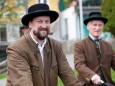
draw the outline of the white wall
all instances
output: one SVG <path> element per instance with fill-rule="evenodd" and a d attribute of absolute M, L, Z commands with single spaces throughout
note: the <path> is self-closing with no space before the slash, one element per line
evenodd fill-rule
<path fill-rule="evenodd" d="M 18 30 L 20 30 L 18 25 L 16 24 L 11 23 L 7 23 L 6 25 L 7 31 L 7 42 L 11 43 L 12 42 L 16 40 L 14 39 L 18 39 L 16 38 L 20 37 L 20 31 Z"/>
<path fill-rule="evenodd" d="M 61 12 L 61 20 L 60 18 L 61 24 L 61 29 L 62 35 L 61 33 L 62 37 L 66 34 L 66 30 L 68 35 L 68 40 L 75 40 L 80 38 L 80 34 L 79 36 L 80 32 L 79 27 L 79 18 L 75 10 L 75 7 L 71 7 L 65 10 L 66 11 Z M 65 22 L 66 24 L 65 20 L 67 20 L 67 26 L 66 26 Z"/>

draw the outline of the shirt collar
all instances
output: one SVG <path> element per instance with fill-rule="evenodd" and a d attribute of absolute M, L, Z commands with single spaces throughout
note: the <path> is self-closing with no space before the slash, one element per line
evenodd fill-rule
<path fill-rule="evenodd" d="M 32 39 L 36 44 L 40 45 L 33 37 L 30 31 L 30 35 Z M 47 41 L 47 39 L 45 37 L 44 42 L 42 46 L 46 46 L 45 45 Z"/>
<path fill-rule="evenodd" d="M 96 38 L 94 38 L 90 33 L 89 35 L 92 40 L 96 40 Z M 101 37 L 97 38 L 100 39 L 100 38 Z"/>

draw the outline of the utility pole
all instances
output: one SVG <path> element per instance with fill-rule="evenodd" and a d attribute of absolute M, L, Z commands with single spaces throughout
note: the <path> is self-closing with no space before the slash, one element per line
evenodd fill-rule
<path fill-rule="evenodd" d="M 47 0 L 38 0 L 38 3 L 46 3 L 47 5 Z"/>
<path fill-rule="evenodd" d="M 80 14 L 79 12 L 80 16 L 80 27 L 81 33 L 80 31 L 81 35 L 81 39 L 82 39 L 84 35 L 83 24 L 83 10 L 82 6 L 83 8 L 82 4 L 82 0 L 79 0 L 79 6 Z"/>
<path fill-rule="evenodd" d="M 38 3 L 40 3 L 40 0 L 38 0 Z"/>
<path fill-rule="evenodd" d="M 28 0 L 25 0 L 24 2 L 25 6 L 26 14 L 28 13 Z"/>
<path fill-rule="evenodd" d="M 40 4 L 41 3 L 44 3 L 44 0 L 38 0 Z"/>

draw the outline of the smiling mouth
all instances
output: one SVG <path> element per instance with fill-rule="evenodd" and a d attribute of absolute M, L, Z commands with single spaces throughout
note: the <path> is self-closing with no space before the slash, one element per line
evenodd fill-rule
<path fill-rule="evenodd" d="M 43 30 L 45 31 L 41 31 L 39 32 L 43 35 L 47 34 L 47 31 Z"/>
<path fill-rule="evenodd" d="M 99 33 L 101 31 L 96 31 L 94 32 Z"/>

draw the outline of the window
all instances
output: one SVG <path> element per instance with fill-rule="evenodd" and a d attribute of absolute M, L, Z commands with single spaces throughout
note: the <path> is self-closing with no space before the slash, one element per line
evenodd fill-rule
<path fill-rule="evenodd" d="M 83 0 L 83 6 L 100 6 L 102 1 L 103 0 Z"/>
<path fill-rule="evenodd" d="M 0 41 L 7 41 L 6 28 L 1 27 L 0 30 Z"/>

